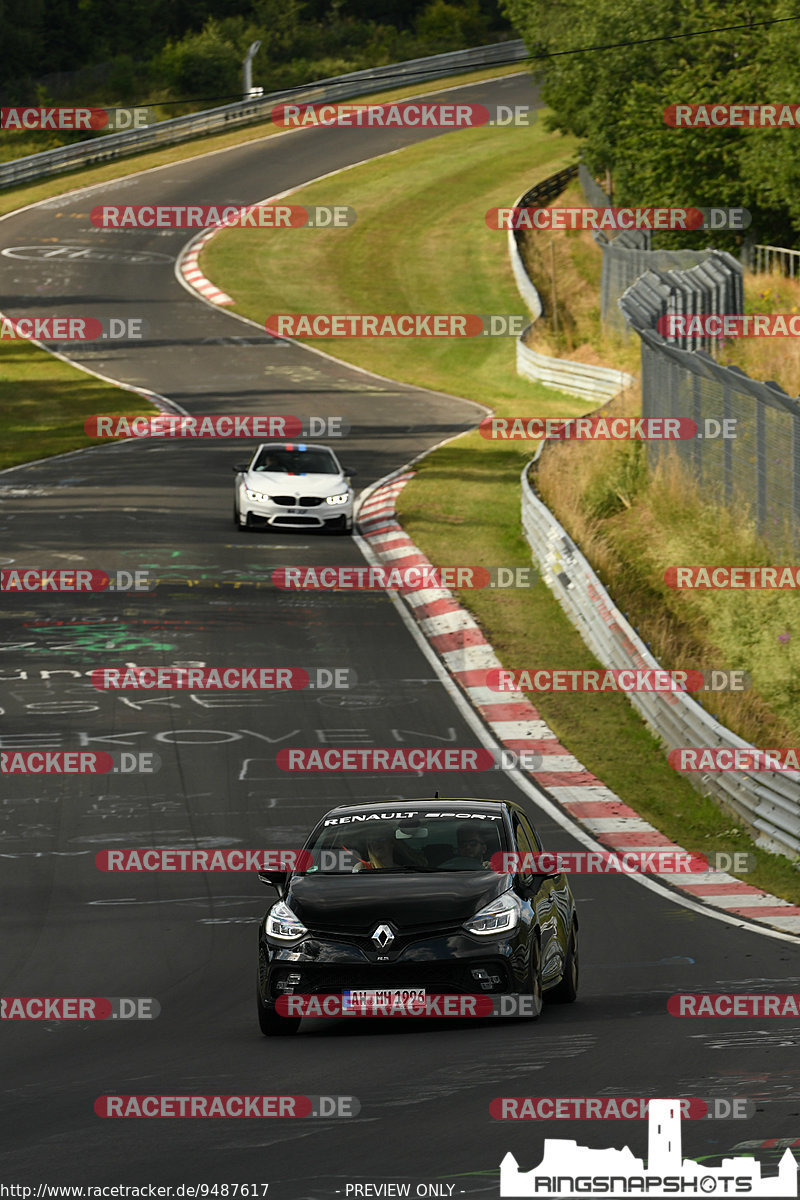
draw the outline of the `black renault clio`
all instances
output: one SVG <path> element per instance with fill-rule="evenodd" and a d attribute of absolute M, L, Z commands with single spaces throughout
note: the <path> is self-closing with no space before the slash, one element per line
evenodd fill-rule
<path fill-rule="evenodd" d="M 296 1033 L 302 1017 L 282 1014 L 275 1004 L 285 996 L 409 995 L 513 995 L 529 998 L 527 1014 L 538 1017 L 543 998 L 563 1003 L 576 999 L 578 980 L 578 921 L 573 895 L 564 874 L 498 873 L 491 858 L 504 852 L 537 853 L 544 848 L 523 808 L 511 802 L 437 798 L 335 808 L 323 817 L 306 843 L 308 864 L 302 872 L 264 872 L 258 876 L 277 890 L 279 896 L 259 926 L 257 1006 L 260 1027 L 265 1036 Z"/>

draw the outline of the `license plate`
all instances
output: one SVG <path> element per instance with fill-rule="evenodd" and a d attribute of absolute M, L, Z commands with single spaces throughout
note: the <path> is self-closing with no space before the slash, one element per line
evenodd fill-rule
<path fill-rule="evenodd" d="M 426 989 L 371 989 L 369 990 L 347 990 L 343 991 L 342 1006 L 343 1012 L 352 1011 L 368 1011 L 379 1006 L 394 1006 L 417 1010 L 424 1008 L 426 997 Z"/>

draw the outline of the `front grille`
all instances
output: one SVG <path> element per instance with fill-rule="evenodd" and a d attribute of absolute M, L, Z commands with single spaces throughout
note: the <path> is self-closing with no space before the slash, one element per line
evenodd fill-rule
<path fill-rule="evenodd" d="M 279 968 L 271 973 L 271 991 L 274 996 L 284 993 L 275 987 L 293 973 L 300 974 L 300 982 L 294 986 L 294 994 L 337 994 L 348 989 L 424 988 L 433 994 L 481 994 L 483 990 L 480 985 L 472 976 L 472 970 L 483 967 L 490 975 L 499 975 L 501 982 L 491 990 L 499 992 L 512 990 L 505 964 L 465 961 L 443 963 L 389 964 L 385 965 L 340 967 L 334 966 L 310 967 L 305 964 L 296 964 L 287 969 Z"/>
<path fill-rule="evenodd" d="M 295 506 L 297 502 L 295 496 L 279 495 L 272 495 L 270 498 L 273 503 L 284 506 Z"/>
<path fill-rule="evenodd" d="M 306 516 L 287 515 L 287 514 L 276 518 L 273 524 L 278 525 L 289 525 L 312 526 L 316 527 L 320 524 L 318 518 Z"/>
<path fill-rule="evenodd" d="M 304 507 L 315 507 L 320 505 L 324 502 L 324 498 L 312 496 L 301 496 L 299 500 L 299 506 Z"/>

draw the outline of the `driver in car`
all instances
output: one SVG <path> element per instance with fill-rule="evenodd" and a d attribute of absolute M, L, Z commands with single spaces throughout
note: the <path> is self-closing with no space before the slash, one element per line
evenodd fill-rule
<path fill-rule="evenodd" d="M 455 856 L 440 863 L 440 869 L 487 869 L 491 866 L 487 856 L 487 845 L 484 831 L 481 827 L 473 824 L 464 824 L 459 827 L 457 834 L 457 851 Z"/>

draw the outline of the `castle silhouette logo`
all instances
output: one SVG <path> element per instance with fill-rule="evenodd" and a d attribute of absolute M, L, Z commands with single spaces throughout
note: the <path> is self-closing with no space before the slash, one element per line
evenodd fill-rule
<path fill-rule="evenodd" d="M 682 1159 L 680 1101 L 676 1099 L 654 1099 L 650 1101 L 647 1168 L 626 1146 L 622 1150 L 581 1147 L 573 1140 L 545 1139 L 541 1165 L 523 1173 L 510 1152 L 503 1158 L 500 1169 L 500 1197 L 570 1197 L 581 1195 L 668 1197 L 742 1196 L 778 1198 L 798 1196 L 797 1163 L 788 1147 L 780 1161 L 778 1176 L 762 1177 L 760 1164 L 752 1155 L 723 1159 L 720 1168 L 707 1168 L 690 1159 Z"/>

